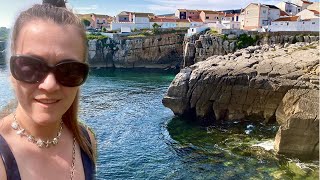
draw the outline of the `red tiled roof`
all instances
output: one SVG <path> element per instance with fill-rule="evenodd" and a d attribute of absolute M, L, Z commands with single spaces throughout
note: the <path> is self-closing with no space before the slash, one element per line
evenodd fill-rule
<path fill-rule="evenodd" d="M 280 16 L 289 16 L 289 14 L 282 10 L 280 10 Z"/>
<path fill-rule="evenodd" d="M 188 18 L 189 22 L 204 22 L 200 19 L 193 19 L 189 18 L 189 20 Z"/>
<path fill-rule="evenodd" d="M 223 16 L 228 17 L 233 17 L 239 15 L 237 14 L 226 14 Z"/>
<path fill-rule="evenodd" d="M 309 10 L 312 11 L 315 15 L 319 15 L 320 13 L 319 11 L 313 10 Z"/>
<path fill-rule="evenodd" d="M 292 16 L 290 17 L 283 17 L 275 20 L 273 20 L 277 22 L 280 21 L 297 21 L 299 17 L 300 16 Z"/>
<path fill-rule="evenodd" d="M 210 10 L 203 10 L 199 12 L 204 12 L 206 14 L 219 14 L 219 12 Z"/>
<path fill-rule="evenodd" d="M 313 2 L 305 1 L 301 1 L 304 3 L 309 4 L 313 4 Z"/>
<path fill-rule="evenodd" d="M 176 19 L 168 18 L 153 18 L 155 19 L 150 19 L 150 22 L 176 22 Z"/>
<path fill-rule="evenodd" d="M 176 19 L 176 22 L 182 22 L 189 23 L 189 21 L 185 19 Z"/>

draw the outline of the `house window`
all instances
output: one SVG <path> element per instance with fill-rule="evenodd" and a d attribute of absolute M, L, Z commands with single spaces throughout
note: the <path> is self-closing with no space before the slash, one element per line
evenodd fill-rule
<path fill-rule="evenodd" d="M 105 23 L 105 19 L 103 19 L 103 23 Z"/>
<path fill-rule="evenodd" d="M 98 22 L 96 23 L 99 23 L 99 19 L 95 20 Z"/>
<path fill-rule="evenodd" d="M 217 21 L 219 18 L 220 17 L 216 17 Z"/>
<path fill-rule="evenodd" d="M 312 22 L 312 24 L 315 24 L 315 22 Z"/>
<path fill-rule="evenodd" d="M 209 19 L 208 15 L 207 17 L 206 15 L 206 19 Z"/>
<path fill-rule="evenodd" d="M 189 16 L 190 19 L 193 17 Z"/>
<path fill-rule="evenodd" d="M 247 14 L 249 14 L 249 11 L 247 11 Z"/>
<path fill-rule="evenodd" d="M 266 10 L 263 10 L 263 14 L 266 14 Z"/>
<path fill-rule="evenodd" d="M 124 19 L 125 20 L 127 20 L 126 16 Z"/>
<path fill-rule="evenodd" d="M 236 16 L 236 20 L 238 23 L 239 19 L 239 16 Z"/>
<path fill-rule="evenodd" d="M 232 17 L 232 21 L 234 21 L 234 17 Z"/>

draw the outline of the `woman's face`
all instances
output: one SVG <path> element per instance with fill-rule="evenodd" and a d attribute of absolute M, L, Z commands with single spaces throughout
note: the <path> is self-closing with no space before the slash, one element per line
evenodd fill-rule
<path fill-rule="evenodd" d="M 29 22 L 23 26 L 18 36 L 16 43 L 15 55 L 26 55 L 43 59 L 49 65 L 54 65 L 66 59 L 71 59 L 83 62 L 84 61 L 83 57 L 84 53 L 83 41 L 76 27 L 70 26 L 58 25 L 50 21 L 37 20 Z M 35 84 L 31 84 L 16 80 L 12 77 L 12 82 L 18 101 L 17 116 L 27 116 L 40 125 L 44 125 L 57 122 L 72 104 L 78 91 L 79 87 L 67 87 L 62 85 L 57 82 L 54 75 L 51 71 L 43 80 Z"/>

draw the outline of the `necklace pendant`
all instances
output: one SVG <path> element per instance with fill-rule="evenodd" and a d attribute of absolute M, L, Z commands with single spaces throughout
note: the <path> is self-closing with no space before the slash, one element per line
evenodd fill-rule
<path fill-rule="evenodd" d="M 50 142 L 48 139 L 45 144 L 47 145 L 44 147 L 49 148 Z"/>
<path fill-rule="evenodd" d="M 20 129 L 22 130 L 17 131 L 17 135 L 23 135 L 23 134 L 25 130 L 24 129 Z"/>
<path fill-rule="evenodd" d="M 44 142 L 40 139 L 38 139 L 36 143 L 37 146 L 41 148 L 45 147 L 44 146 Z"/>
<path fill-rule="evenodd" d="M 28 135 L 27 139 L 28 139 L 29 142 L 34 142 L 35 141 L 33 136 L 32 135 Z"/>
<path fill-rule="evenodd" d="M 56 138 L 55 137 L 52 141 L 53 146 L 54 145 L 57 145 L 58 143 L 58 139 Z"/>
<path fill-rule="evenodd" d="M 18 130 L 19 128 L 19 124 L 15 121 L 13 122 L 12 122 L 11 126 L 14 130 Z"/>

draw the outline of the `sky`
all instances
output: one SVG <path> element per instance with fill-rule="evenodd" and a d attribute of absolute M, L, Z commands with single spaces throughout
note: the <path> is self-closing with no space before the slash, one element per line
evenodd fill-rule
<path fill-rule="evenodd" d="M 176 9 L 182 8 L 191 9 L 213 10 L 217 10 L 236 9 L 244 8 L 250 3 L 276 4 L 282 1 L 280 0 L 68 0 L 67 6 L 72 9 L 77 13 L 84 14 L 92 13 L 109 15 L 111 16 L 115 16 L 122 11 L 145 12 L 149 12 L 153 13 L 157 15 L 174 13 Z M 20 11 L 28 8 L 33 4 L 42 2 L 42 0 L 0 0 L 0 27 L 11 27 L 14 20 L 17 15 Z M 319 2 L 319 0 L 310 0 L 315 2 Z"/>

